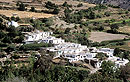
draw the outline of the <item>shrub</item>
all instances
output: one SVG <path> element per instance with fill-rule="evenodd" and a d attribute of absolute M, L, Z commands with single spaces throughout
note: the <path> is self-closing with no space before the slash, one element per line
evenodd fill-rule
<path fill-rule="evenodd" d="M 45 7 L 49 9 L 54 9 L 59 7 L 53 3 L 49 1 L 45 3 Z"/>
<path fill-rule="evenodd" d="M 58 14 L 60 10 L 61 9 L 56 8 L 53 10 L 53 14 Z"/>
<path fill-rule="evenodd" d="M 111 13 L 109 12 L 105 12 L 104 15 L 106 16 L 110 16 Z"/>
<path fill-rule="evenodd" d="M 3 37 L 5 38 L 1 41 L 4 43 L 12 43 L 12 38 L 11 38 L 7 36 L 8 37 Z"/>
<path fill-rule="evenodd" d="M 82 7 L 83 5 L 84 4 L 80 3 L 76 6 L 78 7 Z"/>
<path fill-rule="evenodd" d="M 71 29 L 70 28 L 66 28 L 65 33 L 65 34 L 69 34 Z"/>
<path fill-rule="evenodd" d="M 52 45 L 53 44 L 41 43 L 37 44 L 39 43 L 34 43 L 32 44 L 26 44 L 21 46 L 20 49 L 21 50 L 37 50 L 41 47 L 51 47 Z"/>
<path fill-rule="evenodd" d="M 22 2 L 18 5 L 18 7 L 19 5 L 18 10 L 23 11 L 27 10 L 26 9 L 25 6 Z"/>
<path fill-rule="evenodd" d="M 96 14 L 94 12 L 90 12 L 88 16 L 86 17 L 90 19 L 95 19 L 96 18 Z"/>
<path fill-rule="evenodd" d="M 35 10 L 36 12 L 35 7 L 31 7 L 30 11 L 35 12 Z"/>
<path fill-rule="evenodd" d="M 4 22 L 3 21 L 2 17 L 1 19 L 0 17 L 0 23 Z"/>
<path fill-rule="evenodd" d="M 15 19 L 16 22 L 20 20 L 19 16 L 18 18 L 17 16 Z"/>
<path fill-rule="evenodd" d="M 72 7 L 72 5 L 70 5 L 65 1 L 62 6 L 67 7 Z"/>
<path fill-rule="evenodd" d="M 0 30 L 0 39 L 4 38 L 5 37 L 5 33 L 4 32 Z"/>

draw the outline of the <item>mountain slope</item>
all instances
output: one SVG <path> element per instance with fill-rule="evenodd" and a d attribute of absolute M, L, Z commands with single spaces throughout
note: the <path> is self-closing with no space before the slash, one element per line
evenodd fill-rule
<path fill-rule="evenodd" d="M 118 6 L 125 9 L 130 9 L 130 0 L 84 0 L 90 3 L 99 4 L 110 4 L 116 6 Z"/>

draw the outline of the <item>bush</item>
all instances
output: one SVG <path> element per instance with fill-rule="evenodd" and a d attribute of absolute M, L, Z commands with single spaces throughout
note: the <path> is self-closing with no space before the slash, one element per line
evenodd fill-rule
<path fill-rule="evenodd" d="M 112 34 L 113 33 L 118 33 L 117 29 L 118 30 L 119 29 L 119 25 L 117 24 L 111 24 L 110 26 Z"/>
<path fill-rule="evenodd" d="M 20 56 L 15 54 L 13 55 L 12 56 L 13 59 L 17 59 L 21 57 Z"/>
<path fill-rule="evenodd" d="M 66 28 L 65 33 L 65 34 L 69 34 L 71 29 L 72 28 Z"/>
<path fill-rule="evenodd" d="M 0 30 L 0 39 L 4 38 L 6 35 L 3 31 Z"/>
<path fill-rule="evenodd" d="M 26 9 L 25 6 L 21 1 L 20 4 L 17 6 L 19 6 L 18 9 L 18 10 L 23 11 L 27 10 Z"/>
<path fill-rule="evenodd" d="M 15 51 L 16 49 L 15 45 L 10 45 L 10 47 L 9 45 L 5 51 L 8 52 Z"/>
<path fill-rule="evenodd" d="M 78 7 L 82 7 L 83 5 L 84 4 L 80 3 L 76 6 Z"/>
<path fill-rule="evenodd" d="M 53 14 L 58 14 L 60 10 L 61 9 L 56 8 L 53 10 Z"/>
<path fill-rule="evenodd" d="M 18 18 L 17 16 L 15 19 L 16 22 L 20 20 L 19 16 Z"/>
<path fill-rule="evenodd" d="M 1 41 L 4 43 L 12 43 L 12 38 L 11 38 L 7 36 L 8 37 L 3 37 L 5 38 Z"/>
<path fill-rule="evenodd" d="M 104 15 L 108 17 L 108 15 L 109 17 L 111 13 L 109 12 L 105 12 Z"/>
<path fill-rule="evenodd" d="M 31 7 L 30 11 L 35 12 L 35 10 L 36 12 L 35 7 Z"/>
<path fill-rule="evenodd" d="M 2 17 L 1 19 L 0 17 L 0 23 L 4 22 L 3 21 Z"/>
<path fill-rule="evenodd" d="M 62 6 L 67 7 L 72 7 L 72 5 L 70 5 L 65 1 Z"/>
<path fill-rule="evenodd" d="M 53 3 L 49 1 L 45 3 L 45 7 L 49 9 L 54 9 L 59 7 Z"/>
<path fill-rule="evenodd" d="M 99 28 L 99 31 L 103 31 L 104 29 L 103 25 L 102 27 L 101 25 Z"/>
<path fill-rule="evenodd" d="M 96 14 L 94 12 L 90 12 L 88 16 L 86 17 L 89 19 L 95 19 L 96 18 Z"/>

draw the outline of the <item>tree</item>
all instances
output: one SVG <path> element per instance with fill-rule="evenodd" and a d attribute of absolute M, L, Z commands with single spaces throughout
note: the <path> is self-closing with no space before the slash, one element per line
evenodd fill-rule
<path fill-rule="evenodd" d="M 64 10 L 65 15 L 66 17 L 66 15 L 71 13 L 72 12 L 68 7 Z"/>
<path fill-rule="evenodd" d="M 54 9 L 59 7 L 53 3 L 49 1 L 47 2 L 45 2 L 45 7 L 49 9 Z"/>
<path fill-rule="evenodd" d="M 18 18 L 17 16 L 15 19 L 16 22 L 20 20 L 19 16 Z"/>
<path fill-rule="evenodd" d="M 79 77 L 80 81 L 82 81 L 86 78 L 88 77 L 89 71 L 84 70 L 80 70 L 78 71 L 79 73 Z"/>
<path fill-rule="evenodd" d="M 130 11 L 125 11 L 125 14 L 128 14 L 129 12 Z"/>
<path fill-rule="evenodd" d="M 96 56 L 96 58 L 100 59 L 98 60 L 103 60 L 107 58 L 107 55 L 103 53 L 98 53 Z"/>
<path fill-rule="evenodd" d="M 12 42 L 11 38 L 7 36 L 8 37 L 3 37 L 5 38 L 1 41 L 4 43 L 12 43 Z"/>
<path fill-rule="evenodd" d="M 76 6 L 78 7 L 82 7 L 83 5 L 84 4 L 80 3 Z"/>
<path fill-rule="evenodd" d="M 9 31 L 8 36 L 15 38 L 14 37 L 18 36 L 19 32 L 18 31 L 14 26 L 10 26 L 8 29 L 8 33 Z"/>
<path fill-rule="evenodd" d="M 40 20 L 36 20 L 35 22 L 34 20 L 33 27 L 36 29 L 41 29 L 42 25 L 42 22 Z"/>
<path fill-rule="evenodd" d="M 17 48 L 13 45 L 9 46 L 8 46 L 6 50 L 6 52 L 9 52 L 17 50 L 15 49 Z"/>
<path fill-rule="evenodd" d="M 103 61 L 101 66 L 102 70 L 101 69 L 102 75 L 107 76 L 113 77 L 114 75 L 114 64 L 110 61 Z"/>
<path fill-rule="evenodd" d="M 23 11 L 27 10 L 26 9 L 25 6 L 21 1 L 20 4 L 17 6 L 19 6 L 18 9 L 18 10 Z"/>
<path fill-rule="evenodd" d="M 53 11 L 53 14 L 58 14 L 60 10 L 57 8 L 56 7 Z"/>
<path fill-rule="evenodd" d="M 122 80 L 125 82 L 127 82 L 127 79 L 130 78 L 130 64 L 129 64 L 125 66 L 120 68 L 121 72 L 120 77 L 124 79 Z"/>
<path fill-rule="evenodd" d="M 44 51 L 41 51 L 42 53 L 41 57 L 38 61 L 34 63 L 34 68 L 40 68 L 42 72 L 43 71 L 47 70 L 51 68 L 53 55 L 46 55 L 46 51 L 42 50 Z"/>
<path fill-rule="evenodd" d="M 88 16 L 89 19 L 95 19 L 96 17 L 95 13 L 91 11 Z"/>
<path fill-rule="evenodd" d="M 65 34 L 69 34 L 71 29 L 72 28 L 66 28 L 65 33 Z"/>
<path fill-rule="evenodd" d="M 76 39 L 78 39 L 78 43 L 81 43 L 79 44 L 90 46 L 90 40 L 88 40 L 87 36 L 83 34 L 84 35 L 78 35 L 80 36 Z"/>
<path fill-rule="evenodd" d="M 124 19 L 122 23 L 123 24 L 124 24 L 125 26 L 126 22 Z"/>
<path fill-rule="evenodd" d="M 119 56 L 117 55 L 121 54 L 121 50 L 119 48 L 115 48 L 114 51 L 114 56 Z"/>
<path fill-rule="evenodd" d="M 19 6 L 20 2 L 18 1 L 16 5 L 17 6 Z"/>
<path fill-rule="evenodd" d="M 110 27 L 112 32 L 116 33 L 119 28 L 118 24 L 111 24 Z"/>
<path fill-rule="evenodd" d="M 125 51 L 123 55 L 124 55 L 124 58 L 130 60 L 130 55 L 129 57 L 130 52 L 129 51 Z"/>
<path fill-rule="evenodd" d="M 18 38 L 14 41 L 17 43 L 22 43 L 24 39 L 24 36 L 22 35 L 20 35 L 19 38 Z"/>
<path fill-rule="evenodd" d="M 67 7 L 68 7 L 68 5 L 66 1 L 65 1 L 62 6 Z"/>
<path fill-rule="evenodd" d="M 93 73 L 95 74 L 91 74 L 88 79 L 87 77 L 83 82 L 104 82 L 102 81 L 103 77 L 102 75 L 98 73 Z"/>
<path fill-rule="evenodd" d="M 6 29 L 6 25 L 2 24 L 2 22 L 0 22 L 0 28 L 1 30 L 5 30 Z"/>
<path fill-rule="evenodd" d="M 0 17 L 0 23 L 4 22 L 3 21 L 2 17 L 1 19 Z"/>
<path fill-rule="evenodd" d="M 36 12 L 35 7 L 31 7 L 30 11 L 35 12 L 35 10 Z"/>
<path fill-rule="evenodd" d="M 12 15 L 11 20 L 15 21 L 15 17 L 13 16 Z"/>
<path fill-rule="evenodd" d="M 104 29 L 103 25 L 102 27 L 101 25 L 99 28 L 99 31 L 103 31 Z"/>
<path fill-rule="evenodd" d="M 67 7 L 64 11 L 65 16 L 65 20 L 66 22 L 70 22 L 70 19 L 71 15 L 70 14 L 72 11 Z"/>
<path fill-rule="evenodd" d="M 5 37 L 5 33 L 4 32 L 0 30 L 0 39 L 4 38 Z"/>
<path fill-rule="evenodd" d="M 110 16 L 110 12 L 105 12 L 104 15 L 109 16 Z"/>

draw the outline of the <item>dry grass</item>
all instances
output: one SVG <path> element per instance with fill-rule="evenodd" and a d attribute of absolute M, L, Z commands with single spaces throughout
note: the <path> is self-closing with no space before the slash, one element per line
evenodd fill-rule
<path fill-rule="evenodd" d="M 75 10 L 86 9 L 90 7 L 93 7 L 97 5 L 93 4 L 90 4 L 85 2 L 73 1 L 70 0 L 69 2 L 69 0 L 67 1 L 66 2 L 70 5 L 76 6 L 74 7 Z M 61 5 L 66 1 L 65 0 L 61 0 L 63 1 L 59 0 L 59 1 L 53 0 L 52 2 L 58 5 Z M 76 7 L 79 3 L 82 3 L 84 5 L 81 7 Z"/>
<path fill-rule="evenodd" d="M 96 6 L 93 4 L 85 3 L 85 2 L 73 1 L 69 0 L 71 1 L 66 1 L 68 4 L 72 5 L 72 4 L 76 6 L 80 3 L 81 3 L 86 6 L 92 7 Z M 65 0 L 60 1 L 62 0 L 58 1 L 54 0 L 52 2 L 56 4 L 61 5 L 65 2 Z"/>
<path fill-rule="evenodd" d="M 127 35 L 119 34 L 113 34 L 102 32 L 91 32 L 91 34 L 89 38 L 91 40 L 95 42 L 99 42 L 112 40 L 125 39 L 123 38 L 127 37 Z"/>
<path fill-rule="evenodd" d="M 33 18 L 31 17 L 38 18 L 48 18 L 53 16 L 55 15 L 42 13 L 29 12 L 23 11 L 9 10 L 0 10 L 0 14 L 2 14 L 8 17 L 9 17 L 13 16 L 11 15 L 14 14 L 14 13 L 18 15 L 18 17 L 23 18 Z"/>
<path fill-rule="evenodd" d="M 130 33 L 130 26 L 126 26 L 119 28 L 119 32 L 128 33 Z"/>
<path fill-rule="evenodd" d="M 0 0 L 0 2 L 12 2 L 14 0 Z"/>

